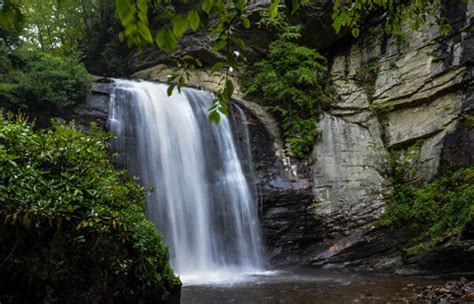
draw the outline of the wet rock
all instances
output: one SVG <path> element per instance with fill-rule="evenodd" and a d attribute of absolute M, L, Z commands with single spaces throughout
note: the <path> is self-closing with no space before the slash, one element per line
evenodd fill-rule
<path fill-rule="evenodd" d="M 469 281 L 463 277 L 459 279 L 454 281 L 448 281 L 443 284 L 439 285 L 431 285 L 424 287 L 419 288 L 419 291 L 417 295 L 409 299 L 409 303 L 471 303 L 474 301 L 474 297 L 472 297 L 474 288 L 474 281 Z"/>
<path fill-rule="evenodd" d="M 311 186 L 298 183 L 277 180 L 272 183 L 272 187 L 266 187 L 262 188 L 262 215 L 261 220 L 263 233 L 270 262 L 277 265 L 288 265 L 303 264 L 308 261 L 302 260 L 312 249 L 319 241 L 317 232 L 319 225 L 318 221 L 314 218 L 309 210 L 311 208 L 312 198 Z"/>
<path fill-rule="evenodd" d="M 454 237 L 436 246 L 421 256 L 406 257 L 406 263 L 417 264 L 420 268 L 439 273 L 464 272 L 474 272 L 474 239 L 462 239 Z"/>
<path fill-rule="evenodd" d="M 72 109 L 71 117 L 75 122 L 77 127 L 81 130 L 86 131 L 90 130 L 91 123 L 95 124 L 98 129 L 107 129 L 107 121 L 109 109 L 109 100 L 113 84 L 109 83 L 102 83 L 98 82 L 93 84 L 91 91 L 84 103 L 79 104 Z"/>
<path fill-rule="evenodd" d="M 383 176 L 384 162 L 387 156 L 378 132 L 354 123 L 348 122 L 342 118 L 325 114 L 319 124 L 319 128 L 322 132 L 321 138 L 317 143 L 314 149 L 314 158 L 317 159 L 312 168 L 314 185 L 313 189 L 316 203 L 314 212 L 324 224 L 328 234 L 335 237 L 347 234 L 349 229 L 358 229 L 380 217 L 384 210 L 384 195 L 389 185 Z M 355 234 L 354 230 L 350 231 Z"/>
<path fill-rule="evenodd" d="M 171 58 L 179 58 L 186 55 L 190 55 L 196 57 L 206 66 L 211 66 L 216 61 L 224 59 L 222 55 L 214 52 L 211 47 L 212 39 L 202 31 L 201 32 L 184 35 L 179 41 L 177 48 L 172 57 L 164 50 L 162 50 L 155 46 L 150 46 L 143 49 L 132 54 L 129 59 L 129 63 L 131 71 L 138 71 L 160 64 L 169 64 L 173 62 Z"/>

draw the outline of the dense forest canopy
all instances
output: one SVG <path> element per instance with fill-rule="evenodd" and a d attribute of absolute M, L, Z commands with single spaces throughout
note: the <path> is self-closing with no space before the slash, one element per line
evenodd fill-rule
<path fill-rule="evenodd" d="M 120 24 L 116 15 L 113 1 L 107 0 L 95 0 L 65 1 L 49 0 L 45 1 L 34 0 L 30 1 L 6 1 L 0 14 L 0 22 L 2 45 L 7 45 L 12 49 L 20 47 L 43 52 L 58 56 L 72 57 L 79 58 L 87 67 L 92 74 L 107 74 L 111 76 L 122 76 L 127 73 L 125 59 L 128 50 L 118 41 L 117 36 L 120 31 Z"/>

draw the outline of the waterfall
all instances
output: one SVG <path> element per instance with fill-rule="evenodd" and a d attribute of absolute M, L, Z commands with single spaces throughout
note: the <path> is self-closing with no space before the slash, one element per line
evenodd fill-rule
<path fill-rule="evenodd" d="M 260 239 L 260 229 L 258 221 L 256 204 L 240 163 L 229 120 L 223 115 L 218 125 L 208 123 L 207 113 L 213 97 L 210 93 L 188 88 L 167 97 L 167 85 L 148 82 L 117 80 L 110 102 L 109 127 L 116 137 L 112 144 L 113 150 L 119 152 L 118 160 L 140 179 L 142 184 L 155 190 L 147 197 L 148 216 L 161 230 L 170 246 L 173 267 L 185 283 L 200 283 L 225 281 L 250 273 L 259 272 L 263 267 Z"/>

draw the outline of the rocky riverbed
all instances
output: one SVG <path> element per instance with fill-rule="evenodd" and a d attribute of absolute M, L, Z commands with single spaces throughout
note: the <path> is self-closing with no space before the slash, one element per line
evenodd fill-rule
<path fill-rule="evenodd" d="M 453 303 L 474 303 L 474 282 L 463 277 L 457 280 L 452 280 L 448 281 L 443 284 L 433 285 L 429 285 L 425 287 L 419 287 L 415 288 L 415 285 L 411 284 L 407 285 L 406 289 L 411 289 L 416 292 L 416 296 L 395 299 L 405 303 L 428 303 L 432 304 Z"/>

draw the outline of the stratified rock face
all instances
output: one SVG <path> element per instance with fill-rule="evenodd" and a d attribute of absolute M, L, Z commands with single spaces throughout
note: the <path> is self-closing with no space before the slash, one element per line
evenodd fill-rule
<path fill-rule="evenodd" d="M 311 255 L 320 245 L 322 241 L 323 231 L 320 231 L 321 227 L 318 220 L 311 212 L 313 201 L 311 186 L 307 180 L 298 181 L 289 181 L 283 177 L 278 177 L 267 183 L 260 183 L 262 205 L 261 216 L 262 231 L 264 236 L 266 248 L 266 259 L 272 264 L 286 266 L 301 264 L 309 264 Z"/>
<path fill-rule="evenodd" d="M 167 64 L 172 63 L 172 58 L 179 58 L 186 55 L 193 56 L 201 60 L 202 63 L 207 66 L 211 66 L 215 61 L 223 59 L 222 55 L 217 54 L 211 49 L 212 39 L 203 32 L 198 33 L 194 33 L 183 36 L 180 40 L 177 48 L 171 57 L 166 50 L 161 50 L 155 46 L 150 46 L 143 49 L 132 54 L 129 59 L 129 63 L 131 71 L 139 71 L 158 64 Z"/>
<path fill-rule="evenodd" d="M 474 13 L 474 5 L 460 2 L 451 6 L 447 16 L 454 30 L 447 38 L 441 37 L 436 26 L 427 25 L 417 32 L 412 32 L 407 28 L 405 40 L 401 41 L 385 37 L 382 32 L 363 37 L 357 44 L 335 54 L 330 74 L 335 94 L 333 106 L 325 114 L 318 127 L 322 130 L 322 139 L 315 145 L 314 154 L 318 160 L 313 166 L 314 213 L 319 217 L 326 236 L 319 251 L 314 251 L 312 258 L 305 257 L 303 261 L 311 260 L 313 264 L 330 266 L 371 264 L 365 266 L 373 268 L 394 267 L 400 263 L 399 257 L 391 256 L 393 250 L 406 239 L 402 236 L 396 236 L 397 242 L 386 245 L 387 239 L 395 237 L 375 228 L 375 222 L 384 212 L 386 195 L 391 191 L 387 159 L 389 151 L 404 150 L 416 143 L 421 147 L 412 164 L 416 172 L 415 181 L 421 184 L 433 179 L 444 167 L 473 166 L 473 146 L 474 130 L 468 116 L 474 105 L 472 93 L 474 70 L 472 64 L 474 60 L 474 33 L 469 30 Z M 366 258 L 365 262 L 360 259 L 361 255 Z M 430 261 L 436 260 L 431 256 Z"/>
<path fill-rule="evenodd" d="M 322 132 L 322 137 L 315 147 L 314 156 L 318 159 L 313 166 L 314 195 L 315 203 L 314 213 L 322 220 L 329 235 L 336 237 L 342 235 L 347 235 L 350 228 L 353 234 L 355 229 L 362 228 L 377 219 L 384 210 L 384 194 L 387 190 L 388 183 L 382 175 L 384 170 L 384 163 L 387 158 L 376 120 L 372 128 L 348 121 L 343 118 L 326 113 L 319 124 L 319 128 Z"/>
<path fill-rule="evenodd" d="M 80 104 L 73 108 L 71 117 L 73 118 L 79 130 L 88 131 L 91 123 L 95 123 L 98 129 L 108 129 L 106 127 L 109 109 L 109 100 L 112 89 L 112 83 L 107 83 L 96 82 L 92 84 L 91 92 L 85 102 Z"/>

